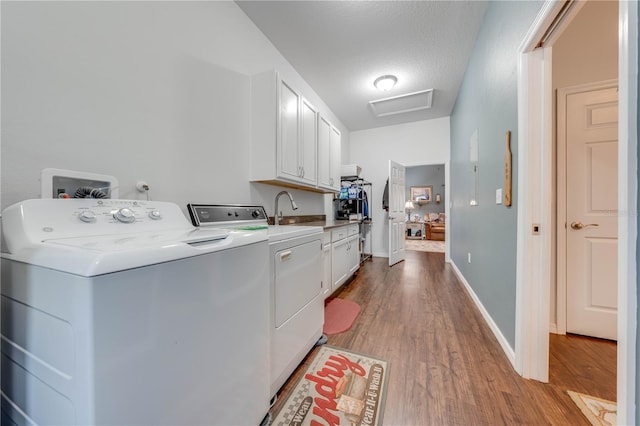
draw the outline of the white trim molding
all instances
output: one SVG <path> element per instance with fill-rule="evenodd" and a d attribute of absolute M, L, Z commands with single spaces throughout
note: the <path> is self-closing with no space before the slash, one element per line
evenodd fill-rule
<path fill-rule="evenodd" d="M 461 281 L 467 292 L 474 302 L 476 306 L 493 333 L 508 359 L 515 368 L 515 354 L 513 349 L 509 344 L 507 340 L 500 330 L 497 325 L 484 306 L 453 260 L 450 263 L 459 280 Z"/>
<path fill-rule="evenodd" d="M 638 171 L 637 158 L 638 128 L 637 124 L 638 88 L 638 3 L 634 1 L 619 1 L 619 112 L 618 207 L 619 211 L 618 232 L 618 333 L 617 396 L 618 407 L 617 418 L 618 424 L 636 424 L 637 378 L 636 364 L 637 312 L 637 265 L 636 252 L 638 211 L 637 213 L 638 188 L 637 175 Z"/>
<path fill-rule="evenodd" d="M 553 193 L 552 182 L 551 116 L 545 116 L 545 111 L 551 111 L 552 104 L 551 75 L 551 47 L 532 51 L 520 51 L 518 63 L 518 200 L 517 235 L 516 310 L 516 337 L 515 341 L 516 369 L 523 377 L 548 382 L 549 307 L 551 272 L 552 216 L 550 198 Z M 534 224 L 538 225 L 539 234 L 533 235 L 532 228 Z M 528 42 L 521 45 L 524 50 Z"/>

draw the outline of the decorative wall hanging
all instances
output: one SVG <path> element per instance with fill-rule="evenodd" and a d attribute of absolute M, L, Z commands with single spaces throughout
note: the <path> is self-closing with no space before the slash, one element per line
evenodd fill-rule
<path fill-rule="evenodd" d="M 504 160 L 505 164 L 504 179 L 504 205 L 508 207 L 512 205 L 512 155 L 510 145 L 510 140 L 511 132 L 507 130 L 506 135 L 506 143 Z"/>
<path fill-rule="evenodd" d="M 432 201 L 432 186 L 411 186 L 410 189 L 410 197 L 411 201 L 420 204 L 424 204 L 428 203 Z"/>

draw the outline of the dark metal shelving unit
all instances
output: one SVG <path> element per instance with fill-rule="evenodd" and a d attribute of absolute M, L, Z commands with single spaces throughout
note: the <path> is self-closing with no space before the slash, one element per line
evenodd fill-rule
<path fill-rule="evenodd" d="M 372 183 L 358 176 L 341 176 L 341 189 L 346 181 L 350 185 L 355 185 L 358 189 L 358 195 L 362 189 L 366 194 L 366 197 L 360 197 L 343 199 L 339 198 L 339 193 L 334 196 L 334 202 L 338 201 L 350 200 L 355 202 L 356 206 L 355 214 L 360 216 L 363 219 L 358 219 L 360 238 L 360 248 L 361 246 L 360 263 L 372 258 L 372 238 L 371 231 L 373 223 L 371 218 L 372 194 Z M 363 202 L 366 201 L 368 206 L 368 216 L 365 218 L 363 210 Z M 367 240 L 368 240 L 369 250 L 366 252 Z M 369 235 L 367 239 L 367 232 Z"/>

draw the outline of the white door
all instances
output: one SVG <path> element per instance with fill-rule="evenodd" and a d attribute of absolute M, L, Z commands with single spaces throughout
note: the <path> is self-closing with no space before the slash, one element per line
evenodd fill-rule
<path fill-rule="evenodd" d="M 389 160 L 389 266 L 393 265 L 405 259 L 405 249 L 404 244 L 405 238 L 405 167 L 399 164 Z"/>
<path fill-rule="evenodd" d="M 566 101 L 567 185 L 567 332 L 608 339 L 617 340 L 617 194 L 618 112 L 617 87 L 603 89 L 569 94 Z"/>

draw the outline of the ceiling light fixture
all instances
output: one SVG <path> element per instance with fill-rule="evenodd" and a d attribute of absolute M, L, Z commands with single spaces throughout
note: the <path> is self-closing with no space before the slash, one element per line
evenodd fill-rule
<path fill-rule="evenodd" d="M 394 87 L 397 82 L 397 77 L 393 75 L 385 75 L 378 77 L 373 83 L 376 88 L 382 91 L 387 91 Z"/>

